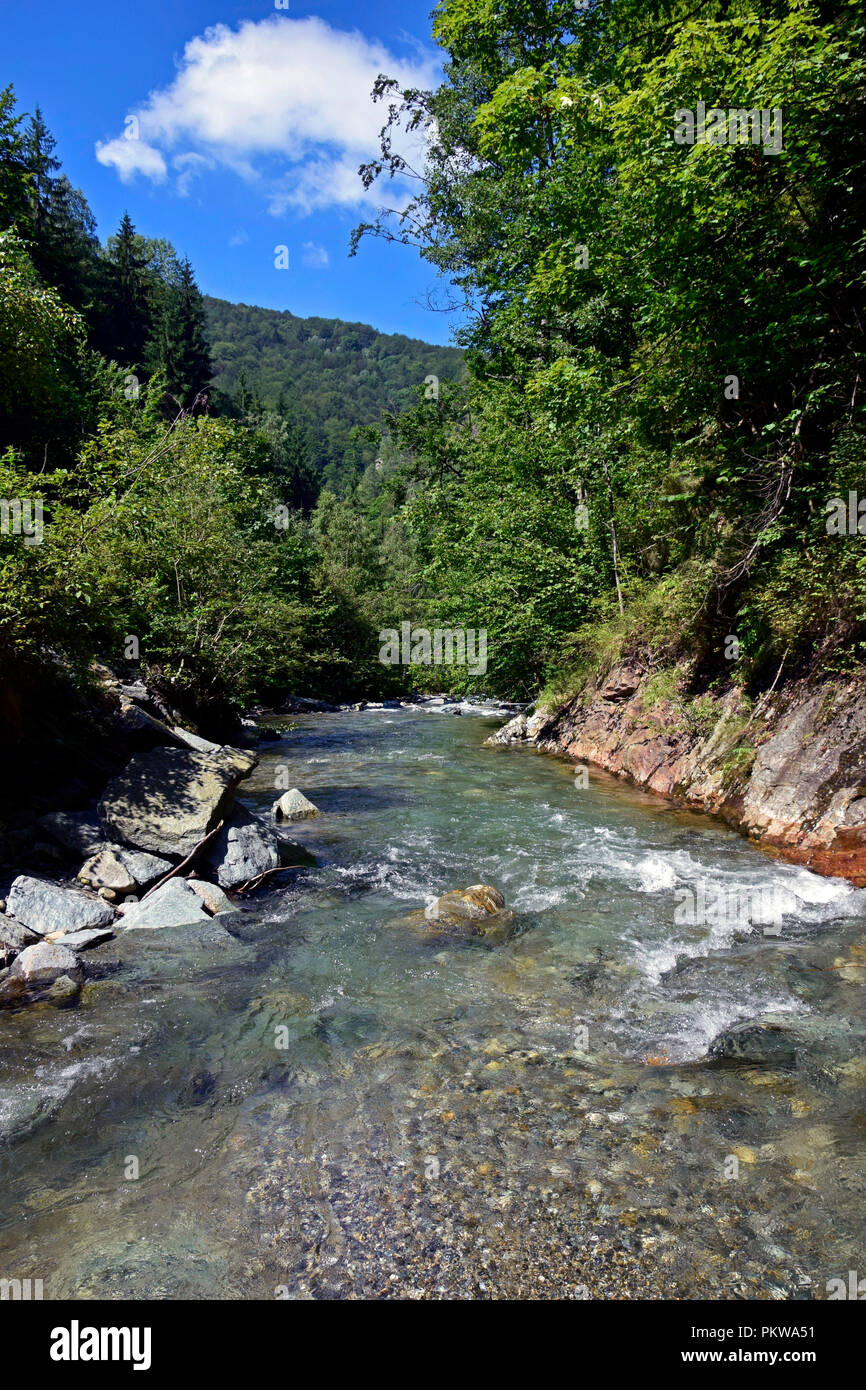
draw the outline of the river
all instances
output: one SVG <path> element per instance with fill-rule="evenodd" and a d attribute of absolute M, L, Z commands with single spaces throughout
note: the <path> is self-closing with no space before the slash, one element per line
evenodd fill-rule
<path fill-rule="evenodd" d="M 774 860 L 729 829 L 592 772 L 584 779 L 565 761 L 530 750 L 483 747 L 500 720 L 467 707 L 460 718 L 432 707 L 301 716 L 264 753 L 243 800 L 267 812 L 280 767 L 324 812 L 295 828 L 317 865 L 290 874 L 213 928 L 130 932 L 88 954 L 94 977 L 76 1006 L 0 1013 L 0 1276 L 42 1278 L 46 1298 L 825 1298 L 827 1281 L 865 1268 L 863 1147 L 866 1140 L 866 893 Z M 505 944 L 424 942 L 400 920 L 444 891 L 474 883 L 495 884 L 516 913 L 517 934 Z M 769 1015 L 779 1024 L 777 1052 L 761 1061 L 706 1062 L 707 1045 L 731 1023 Z M 707 899 L 781 894 L 785 910 L 776 929 L 756 920 L 680 921 L 685 890 Z"/>

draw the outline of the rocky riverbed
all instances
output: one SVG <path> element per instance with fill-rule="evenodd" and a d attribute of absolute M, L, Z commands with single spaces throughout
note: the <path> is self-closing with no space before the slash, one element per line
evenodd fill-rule
<path fill-rule="evenodd" d="M 45 994 L 0 1011 L 0 1265 L 11 1276 L 44 1278 L 46 1297 L 396 1298 L 488 1297 L 813 1299 L 862 1260 L 866 1091 L 866 896 L 853 887 L 768 858 L 722 824 L 648 796 L 601 772 L 579 782 L 571 762 L 519 746 L 510 757 L 483 744 L 499 722 L 468 702 L 454 719 L 442 705 L 296 713 L 256 750 L 212 751 L 213 792 L 246 768 L 220 811 L 279 837 L 273 806 L 288 791 L 299 790 L 319 813 L 288 824 L 307 861 L 244 892 L 219 882 L 230 840 L 204 845 L 199 878 L 168 879 L 194 919 L 162 930 L 126 930 L 127 913 L 147 908 L 146 888 L 111 904 L 113 936 L 76 953 L 83 973 L 65 999 Z M 748 901 L 749 912 L 733 916 L 678 912 L 688 893 L 697 901 Z M 113 841 L 119 870 L 133 874 L 135 854 L 183 863 L 152 841 L 139 849 Z M 128 781 L 92 809 L 120 829 Z M 765 890 L 784 895 L 779 930 L 752 909 Z M 69 873 L 106 850 L 79 837 Z M 105 898 L 80 884 L 73 890 L 104 911 Z"/>

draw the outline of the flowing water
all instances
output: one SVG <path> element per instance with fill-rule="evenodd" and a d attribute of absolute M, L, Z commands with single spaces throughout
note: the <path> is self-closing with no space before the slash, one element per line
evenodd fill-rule
<path fill-rule="evenodd" d="M 592 773 L 585 788 L 566 762 L 531 750 L 482 747 L 498 720 L 469 710 L 459 719 L 431 708 L 304 716 L 268 749 L 244 793 L 248 805 L 267 811 L 279 766 L 325 813 L 295 830 L 317 859 L 209 928 L 130 932 L 87 955 L 92 977 L 76 1007 L 37 1006 L 0 1015 L 0 1277 L 43 1278 L 46 1298 L 636 1297 L 825 1298 L 827 1281 L 865 1267 L 862 1154 L 866 1137 L 866 893 L 773 860 L 728 829 Z M 516 914 L 517 934 L 505 944 L 423 942 L 401 919 L 448 889 L 481 882 L 497 885 Z M 707 1062 L 707 1045 L 729 1024 L 769 1015 L 785 1028 L 765 1059 Z M 685 892 L 759 906 L 746 914 L 683 914 Z M 767 930 L 759 908 L 771 889 L 785 911 Z"/>

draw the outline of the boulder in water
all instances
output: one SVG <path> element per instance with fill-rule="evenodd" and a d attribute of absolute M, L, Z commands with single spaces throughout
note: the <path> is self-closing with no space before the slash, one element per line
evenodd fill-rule
<path fill-rule="evenodd" d="M 438 941 L 452 939 L 482 939 L 489 944 L 496 944 L 507 940 L 513 935 L 515 916 L 513 912 L 505 908 L 504 898 L 497 889 L 488 885 L 477 884 L 464 889 L 451 890 L 429 905 L 425 911 L 411 914 L 398 924 L 409 926 L 426 940 Z"/>
<path fill-rule="evenodd" d="M 273 804 L 272 811 L 274 818 L 277 822 L 284 821 L 292 821 L 315 817 L 321 814 L 320 810 L 296 788 L 287 791 Z"/>
<path fill-rule="evenodd" d="M 218 884 L 223 888 L 237 887 L 270 870 L 280 867 L 279 841 L 273 831 L 266 823 L 243 807 L 238 805 L 230 818 L 208 848 L 207 858 L 216 876 Z"/>
<path fill-rule="evenodd" d="M 174 877 L 158 888 L 148 897 L 128 909 L 123 916 L 123 924 L 126 930 L 141 929 L 156 929 L 210 922 L 210 917 L 204 909 L 201 899 L 183 878 Z"/>

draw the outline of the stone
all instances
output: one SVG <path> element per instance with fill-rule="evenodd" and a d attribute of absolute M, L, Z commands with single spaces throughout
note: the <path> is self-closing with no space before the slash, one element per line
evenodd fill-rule
<path fill-rule="evenodd" d="M 74 952 L 67 947 L 59 944 L 42 941 L 34 945 L 26 947 L 16 958 L 10 969 L 10 978 L 21 980 L 28 986 L 51 983 L 64 975 L 74 979 L 80 974 L 80 965 Z"/>
<path fill-rule="evenodd" d="M 39 935 L 9 916 L 0 921 L 0 949 L 5 949 L 13 951 L 19 951 L 39 940 Z"/>
<path fill-rule="evenodd" d="M 641 685 L 642 673 L 634 667 L 625 664 L 612 669 L 599 692 L 601 699 L 616 703 L 629 699 Z"/>
<path fill-rule="evenodd" d="M 78 874 L 79 882 L 94 889 L 109 889 L 122 896 L 136 888 L 135 880 L 120 859 L 112 847 L 106 847 L 86 860 Z"/>
<path fill-rule="evenodd" d="M 238 911 L 237 907 L 220 887 L 204 880 L 196 879 L 187 880 L 188 885 L 202 901 L 207 911 L 215 916 Z"/>
<path fill-rule="evenodd" d="M 207 848 L 207 860 L 221 887 L 230 888 L 238 886 L 269 870 L 281 867 L 279 841 L 270 827 L 243 807 L 238 805 L 227 823 Z"/>
<path fill-rule="evenodd" d="M 128 909 L 123 916 L 123 926 L 127 931 L 137 929 L 157 929 L 210 922 L 210 918 L 204 909 L 200 898 L 183 878 L 174 877 L 156 889 L 142 901 Z"/>
<path fill-rule="evenodd" d="M 310 801 L 296 788 L 287 791 L 273 804 L 272 813 L 276 821 L 294 821 L 314 817 L 321 814 L 318 808 Z"/>
<path fill-rule="evenodd" d="M 514 933 L 515 913 L 505 908 L 503 895 L 496 889 L 488 885 L 473 885 L 468 888 L 453 890 L 443 895 L 422 912 L 411 914 L 400 923 L 407 925 L 428 940 L 437 941 L 455 937 L 467 939 L 482 938 L 489 944 L 495 944 L 508 940 Z"/>
<path fill-rule="evenodd" d="M 216 755 L 174 747 L 160 747 L 148 752 L 135 755 L 124 770 L 109 783 L 99 807 L 101 821 L 110 835 L 138 849 L 179 859 L 185 859 L 230 810 L 238 783 L 250 774 L 258 760 L 253 752 L 222 747 Z"/>
<path fill-rule="evenodd" d="M 155 855 L 115 845 L 106 845 L 83 865 L 78 875 L 79 881 L 95 888 L 107 888 L 122 896 L 132 893 L 137 887 L 147 887 L 170 872 L 173 867 L 171 861 Z"/>
<path fill-rule="evenodd" d="M 498 890 L 487 885 L 473 885 L 468 888 L 453 890 L 443 895 L 425 909 L 425 917 L 428 921 L 439 922 L 450 922 L 456 920 L 479 920 L 503 909 L 505 905 L 504 897 Z"/>
<path fill-rule="evenodd" d="M 113 938 L 114 930 L 105 930 L 93 929 L 64 934 L 54 939 L 58 943 L 72 950 L 79 951 L 89 949 Z"/>
<path fill-rule="evenodd" d="M 39 818 L 38 824 L 66 849 L 72 853 L 83 855 L 92 855 L 105 840 L 96 812 L 53 812 Z"/>
<path fill-rule="evenodd" d="M 707 1054 L 711 1060 L 750 1065 L 770 1064 L 774 1066 L 787 1067 L 795 1065 L 797 1058 L 797 1039 L 786 1026 L 774 1020 L 749 1020 L 732 1025 L 714 1039 Z"/>
<path fill-rule="evenodd" d="M 114 911 L 108 903 L 75 890 L 21 874 L 14 881 L 10 890 L 8 910 L 20 924 L 42 936 L 49 933 L 106 926 L 114 919 Z"/>

